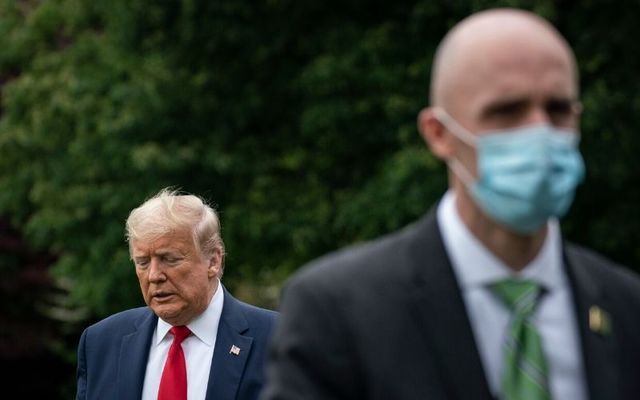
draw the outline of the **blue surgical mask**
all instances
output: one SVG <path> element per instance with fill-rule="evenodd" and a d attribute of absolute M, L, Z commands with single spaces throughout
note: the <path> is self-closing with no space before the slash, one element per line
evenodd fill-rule
<path fill-rule="evenodd" d="M 548 124 L 524 126 L 511 129 L 491 131 L 478 135 L 474 135 L 460 125 L 442 109 L 436 109 L 436 116 L 446 126 L 448 130 L 463 141 L 477 149 L 478 177 L 474 179 L 469 172 L 457 159 L 448 160 L 449 167 L 460 178 L 479 207 L 491 218 L 519 233 L 528 234 L 537 231 L 552 217 L 563 217 L 569 209 L 574 197 L 576 187 L 583 180 L 585 172 L 584 163 L 578 148 L 579 135 L 573 130 L 558 128 Z"/>

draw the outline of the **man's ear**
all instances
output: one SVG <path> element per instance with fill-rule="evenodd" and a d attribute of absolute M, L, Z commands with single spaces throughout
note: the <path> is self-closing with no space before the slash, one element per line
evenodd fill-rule
<path fill-rule="evenodd" d="M 418 129 L 425 142 L 429 147 L 433 154 L 445 161 L 451 158 L 454 153 L 454 141 L 452 135 L 448 133 L 447 129 L 437 117 L 436 114 L 436 108 L 432 107 L 428 107 L 421 110 L 418 116 Z"/>
<path fill-rule="evenodd" d="M 215 277 L 221 278 L 222 274 L 222 265 L 223 259 L 222 252 L 219 248 L 215 248 L 213 252 L 209 259 L 208 274 L 210 278 Z"/>

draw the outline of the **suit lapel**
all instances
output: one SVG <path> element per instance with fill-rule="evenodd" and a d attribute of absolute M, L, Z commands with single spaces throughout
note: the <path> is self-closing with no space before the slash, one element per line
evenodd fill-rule
<path fill-rule="evenodd" d="M 613 325 L 612 331 L 607 333 L 602 329 L 598 329 L 597 321 L 593 321 L 594 317 L 598 318 L 602 315 L 606 315 L 607 311 L 606 299 L 596 280 L 589 273 L 591 260 L 578 250 L 570 246 L 565 246 L 565 263 L 572 289 L 582 347 L 583 356 L 585 367 L 585 377 L 590 395 L 590 399 L 616 399 L 620 397 L 617 392 L 618 386 L 617 379 L 618 373 L 616 359 L 617 350 L 615 335 L 615 325 Z"/>
<path fill-rule="evenodd" d="M 151 339 L 158 319 L 150 312 L 140 319 L 135 331 L 123 337 L 118 358 L 118 373 L 117 380 L 119 399 L 124 400 L 135 400 L 141 398 L 150 346 Z"/>
<path fill-rule="evenodd" d="M 224 289 L 224 303 L 217 335 L 207 391 L 206 400 L 235 400 L 236 395 L 253 342 L 253 338 L 243 335 L 249 328 L 248 323 L 236 300 Z"/>
<path fill-rule="evenodd" d="M 419 224 L 410 250 L 412 254 L 410 258 L 415 275 L 413 291 L 409 294 L 409 302 L 423 332 L 433 343 L 433 348 L 442 372 L 448 399 L 492 399 L 491 395 L 462 296 L 447 255 L 437 224 L 435 211 L 431 211 Z"/>

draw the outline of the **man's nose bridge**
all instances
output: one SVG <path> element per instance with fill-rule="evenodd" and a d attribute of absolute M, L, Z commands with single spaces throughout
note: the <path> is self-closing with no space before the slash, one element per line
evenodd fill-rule
<path fill-rule="evenodd" d="M 158 257 L 151 257 L 150 261 L 148 262 L 150 263 L 149 268 L 149 274 L 152 279 L 161 276 L 162 272 L 162 266 L 160 261 Z"/>
<path fill-rule="evenodd" d="M 540 104 L 535 104 L 531 106 L 528 114 L 526 123 L 527 125 L 531 124 L 551 124 L 551 118 L 549 114 L 544 105 Z"/>

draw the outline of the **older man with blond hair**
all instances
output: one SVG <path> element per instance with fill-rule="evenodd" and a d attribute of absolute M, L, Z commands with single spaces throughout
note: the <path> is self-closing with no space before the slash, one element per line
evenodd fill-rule
<path fill-rule="evenodd" d="M 121 312 L 91 326 L 83 332 L 78 349 L 77 399 L 156 400 L 236 399 L 241 400 L 257 399 L 264 382 L 263 370 L 267 345 L 276 316 L 274 312 L 253 307 L 233 298 L 221 283 L 225 255 L 219 220 L 215 211 L 198 197 L 165 189 L 131 212 L 126 223 L 126 233 L 131 257 L 146 306 Z"/>
<path fill-rule="evenodd" d="M 380 239 L 323 257 L 307 266 L 287 284 L 282 297 L 281 318 L 274 337 L 268 372 L 267 400 L 321 399 L 537 400 L 640 399 L 640 282 L 637 276 L 594 253 L 563 241 L 558 221 L 569 209 L 577 186 L 584 178 L 584 164 L 578 148 L 580 107 L 576 61 L 566 41 L 549 22 L 530 12 L 512 9 L 492 9 L 472 15 L 453 27 L 439 46 L 432 69 L 431 105 L 419 113 L 418 128 L 432 152 L 449 166 L 449 189 L 437 206 L 421 220 L 404 229 Z"/>

